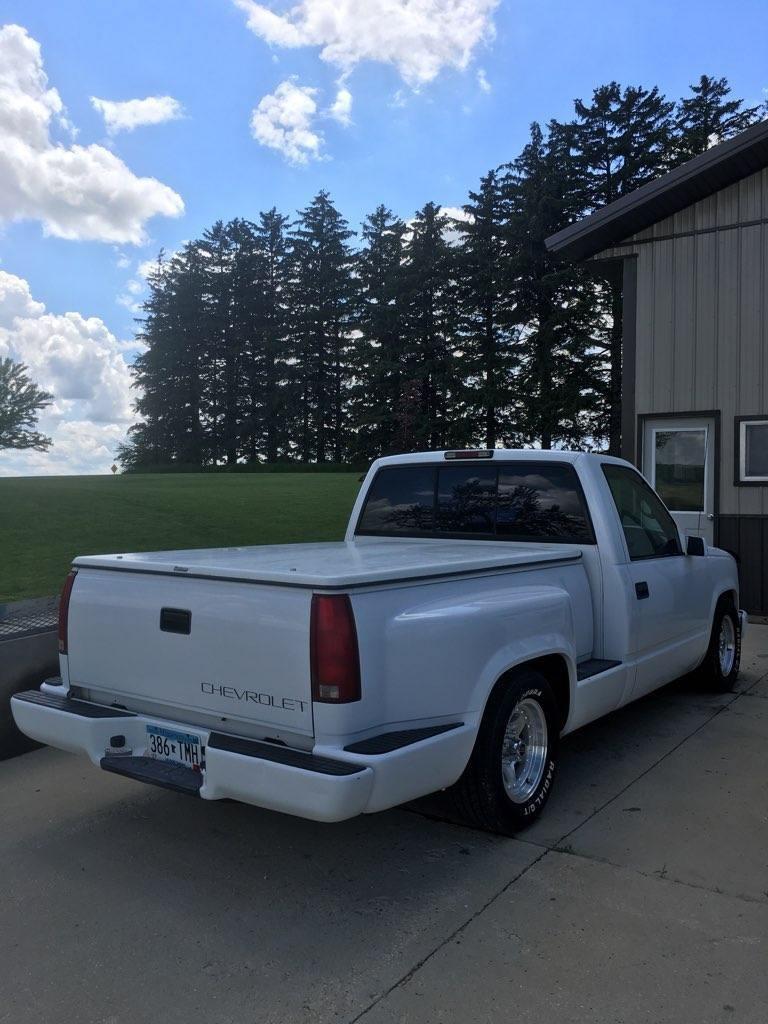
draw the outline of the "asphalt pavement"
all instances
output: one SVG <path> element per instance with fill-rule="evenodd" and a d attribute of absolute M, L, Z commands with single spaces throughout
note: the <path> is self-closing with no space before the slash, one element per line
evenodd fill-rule
<path fill-rule="evenodd" d="M 397 1024 L 561 1024 L 766 1024 L 768 1003 L 768 626 L 750 626 L 737 693 L 706 696 L 685 679 L 567 738 L 557 787 L 543 817 L 515 840 L 486 835 L 453 823 L 439 799 L 337 825 L 320 825 L 232 803 L 206 803 L 97 771 L 82 759 L 51 749 L 39 749 L 0 764 L 0 1022 L 11 1024 L 189 1024 L 303 1024 L 307 1022 Z"/>

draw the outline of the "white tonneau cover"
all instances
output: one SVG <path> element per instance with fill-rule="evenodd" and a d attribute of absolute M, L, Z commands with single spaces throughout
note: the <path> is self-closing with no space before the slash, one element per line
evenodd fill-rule
<path fill-rule="evenodd" d="M 581 557 L 580 548 L 562 544 L 394 538 L 365 540 L 331 543 L 275 545 L 85 556 L 76 558 L 74 565 L 78 567 L 193 576 L 320 588 L 344 588 L 411 579 L 527 567 L 553 562 L 574 561 Z"/>

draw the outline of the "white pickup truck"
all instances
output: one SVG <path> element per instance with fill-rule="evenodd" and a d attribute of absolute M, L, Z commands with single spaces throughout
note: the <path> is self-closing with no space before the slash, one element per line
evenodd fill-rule
<path fill-rule="evenodd" d="M 65 583 L 60 610 L 60 676 L 12 699 L 17 726 L 33 739 L 88 756 L 101 769 L 213 800 L 229 798 L 325 822 L 376 812 L 450 786 L 463 813 L 478 826 L 509 835 L 539 814 L 553 787 L 561 736 L 696 668 L 707 685 L 728 688 L 737 676 L 744 614 L 739 612 L 737 567 L 732 557 L 694 537 L 683 539 L 659 498 L 631 464 L 610 457 L 564 452 L 473 450 L 406 455 L 379 459 L 366 475 L 343 542 L 78 557 Z"/>

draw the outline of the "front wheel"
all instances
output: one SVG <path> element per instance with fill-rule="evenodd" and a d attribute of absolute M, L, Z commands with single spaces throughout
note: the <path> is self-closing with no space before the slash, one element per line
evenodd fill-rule
<path fill-rule="evenodd" d="M 715 613 L 710 641 L 706 655 L 698 671 L 699 678 L 707 688 L 717 692 L 726 692 L 732 689 L 738 676 L 741 650 L 741 637 L 739 619 L 735 609 L 731 603 L 722 600 L 718 605 Z"/>
<path fill-rule="evenodd" d="M 454 801 L 463 818 L 479 828 L 510 836 L 532 822 L 540 813 L 550 795 L 556 771 L 560 716 L 552 688 L 545 676 L 534 670 L 523 669 L 514 673 L 497 686 L 488 703 L 470 761 L 462 777 L 454 788 Z"/>

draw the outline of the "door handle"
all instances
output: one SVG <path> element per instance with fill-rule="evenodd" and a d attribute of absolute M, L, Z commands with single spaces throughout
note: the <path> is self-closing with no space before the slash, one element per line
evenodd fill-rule
<path fill-rule="evenodd" d="M 635 584 L 636 595 L 638 600 L 648 599 L 650 595 L 649 586 L 646 581 L 640 581 Z"/>

